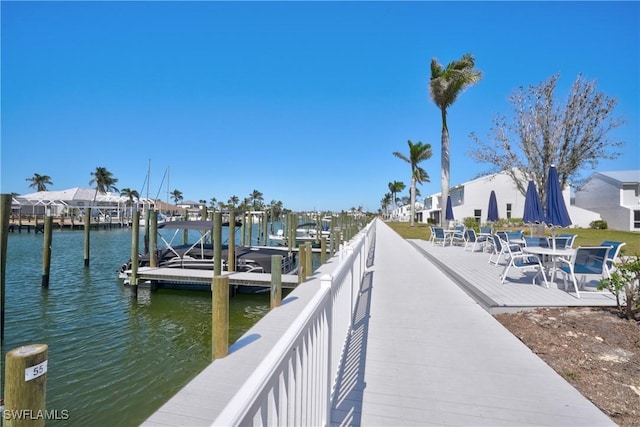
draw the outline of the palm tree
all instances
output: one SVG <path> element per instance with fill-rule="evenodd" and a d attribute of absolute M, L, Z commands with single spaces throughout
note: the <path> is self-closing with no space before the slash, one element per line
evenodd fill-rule
<path fill-rule="evenodd" d="M 171 196 L 173 200 L 175 205 L 177 206 L 178 202 L 184 199 L 183 198 L 182 192 L 176 189 L 175 188 L 171 194 Z"/>
<path fill-rule="evenodd" d="M 26 178 L 26 181 L 32 182 L 31 183 L 28 188 L 35 188 L 37 192 L 43 191 L 47 191 L 46 185 L 53 185 L 53 182 L 51 182 L 51 177 L 47 175 L 40 175 L 34 172 L 34 176 L 30 178 Z"/>
<path fill-rule="evenodd" d="M 406 188 L 406 185 L 402 182 L 397 181 L 393 181 L 388 183 L 388 187 L 393 197 L 393 203 L 394 209 L 397 208 L 397 194 L 402 191 Z"/>
<path fill-rule="evenodd" d="M 95 171 L 91 173 L 92 178 L 89 183 L 90 186 L 94 184 L 96 185 L 96 191 L 94 195 L 94 203 L 98 193 L 106 193 L 109 191 L 113 191 L 118 192 L 117 186 L 116 188 L 115 185 L 118 181 L 118 179 L 112 176 L 114 175 L 104 167 L 96 167 Z"/>
<path fill-rule="evenodd" d="M 392 199 L 393 197 L 391 193 L 386 193 L 381 201 L 381 205 L 382 209 L 383 212 L 388 214 L 389 207 L 392 203 Z"/>
<path fill-rule="evenodd" d="M 418 142 L 414 144 L 411 140 L 408 140 L 409 152 L 408 156 L 399 152 L 393 152 L 393 155 L 410 164 L 411 170 L 410 203 L 410 227 L 414 226 L 416 191 L 416 184 L 422 184 L 424 181 L 429 182 L 429 177 L 425 170 L 419 166 L 419 163 L 432 157 L 431 145 L 427 143 Z"/>
<path fill-rule="evenodd" d="M 441 201 L 446 201 L 449 194 L 450 162 L 449 135 L 446 117 L 448 108 L 455 102 L 459 94 L 468 87 L 478 82 L 482 78 L 482 73 L 474 68 L 475 61 L 472 55 L 468 53 L 462 56 L 459 60 L 450 62 L 444 69 L 434 57 L 431 62 L 431 75 L 429 89 L 430 95 L 432 99 L 441 112 L 442 122 L 441 151 L 441 183 L 442 187 L 441 196 Z"/>
<path fill-rule="evenodd" d="M 262 209 L 263 205 L 263 193 L 257 190 L 253 190 L 253 191 L 250 195 L 251 203 L 252 201 L 253 210 L 258 210 Z"/>
<path fill-rule="evenodd" d="M 128 198 L 127 203 L 126 201 L 126 206 L 132 207 L 134 203 L 134 199 L 140 200 L 139 199 L 140 197 L 138 192 L 136 190 L 132 190 L 128 188 L 125 188 L 120 191 L 120 196 L 124 196 Z"/>
<path fill-rule="evenodd" d="M 229 198 L 228 202 L 227 202 L 230 207 L 230 208 L 235 209 L 235 208 L 239 201 L 239 197 L 235 195 L 234 195 Z"/>

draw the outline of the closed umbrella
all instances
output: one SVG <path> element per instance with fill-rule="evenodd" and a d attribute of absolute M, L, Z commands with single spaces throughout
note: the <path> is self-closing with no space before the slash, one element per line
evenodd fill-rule
<path fill-rule="evenodd" d="M 533 181 L 529 180 L 528 186 L 525 198 L 523 220 L 524 223 L 533 224 L 537 224 L 544 223 L 544 213 L 538 192 Z"/>
<path fill-rule="evenodd" d="M 451 198 L 452 197 L 448 196 L 447 201 L 445 215 L 445 219 L 448 221 L 454 221 L 455 219 L 453 214 Z"/>
<path fill-rule="evenodd" d="M 550 166 L 547 179 L 547 199 L 544 223 L 551 228 L 553 244 L 555 250 L 555 227 L 567 227 L 572 224 L 572 222 L 569 216 L 560 186 L 559 178 L 555 166 Z"/>
<path fill-rule="evenodd" d="M 490 222 L 495 222 L 499 221 L 498 207 L 497 202 L 495 191 L 492 190 L 490 194 L 488 209 L 487 214 L 487 221 Z"/>

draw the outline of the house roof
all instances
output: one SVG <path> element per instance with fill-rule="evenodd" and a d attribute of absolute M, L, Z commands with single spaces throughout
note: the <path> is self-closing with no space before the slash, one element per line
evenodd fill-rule
<path fill-rule="evenodd" d="M 47 205 L 54 203 L 72 204 L 75 202 L 93 202 L 95 196 L 95 202 L 112 203 L 123 203 L 129 200 L 128 198 L 112 192 L 102 193 L 96 193 L 95 189 L 89 188 L 76 187 L 64 190 L 42 191 L 24 195 L 16 196 L 13 199 L 20 204 L 34 205 L 39 204 Z M 148 199 L 141 198 L 141 203 Z"/>
<path fill-rule="evenodd" d="M 635 184 L 640 183 L 640 169 L 636 170 L 614 171 L 608 171 L 598 172 L 599 174 L 624 184 Z"/>

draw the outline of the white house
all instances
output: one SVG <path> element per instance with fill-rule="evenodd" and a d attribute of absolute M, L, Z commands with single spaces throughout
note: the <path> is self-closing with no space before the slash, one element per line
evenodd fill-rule
<path fill-rule="evenodd" d="M 12 197 L 12 211 L 26 215 L 44 216 L 46 213 L 55 217 L 74 215 L 82 215 L 85 208 L 92 208 L 92 215 L 103 216 L 110 216 L 115 218 L 130 217 L 131 209 L 128 198 L 112 192 L 102 193 L 96 193 L 96 189 L 77 187 L 64 190 L 42 191 L 24 195 L 17 195 Z M 141 198 L 136 201 L 142 212 L 155 207 L 155 201 L 151 199 Z"/>
<path fill-rule="evenodd" d="M 625 171 L 594 172 L 575 192 L 575 205 L 599 213 L 610 229 L 629 231 L 640 231 L 640 170 L 629 170 Z"/>
<path fill-rule="evenodd" d="M 464 218 L 471 217 L 480 223 L 486 223 L 489 199 L 491 191 L 495 191 L 498 205 L 499 219 L 523 218 L 525 195 L 518 190 L 511 177 L 504 172 L 495 174 L 488 175 L 450 188 L 449 193 L 451 197 L 454 216 L 457 221 L 462 222 Z M 592 221 L 600 219 L 600 214 L 570 205 L 570 188 L 568 187 L 562 192 L 568 212 L 574 227 L 588 227 Z M 422 216 L 422 222 L 427 222 L 429 218 L 436 223 L 440 223 L 440 219 L 445 205 L 441 200 L 441 192 L 425 197 L 425 209 Z"/>

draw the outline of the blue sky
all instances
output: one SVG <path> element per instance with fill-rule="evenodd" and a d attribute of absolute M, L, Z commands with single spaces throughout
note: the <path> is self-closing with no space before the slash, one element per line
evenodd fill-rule
<path fill-rule="evenodd" d="M 599 170 L 640 169 L 639 139 L 640 11 L 639 2 L 96 2 L 0 2 L 2 40 L 1 63 L 1 192 L 31 193 L 26 180 L 35 173 L 52 177 L 51 191 L 87 185 L 96 166 L 106 167 L 119 180 L 116 186 L 146 192 L 144 184 L 149 161 L 151 165 L 149 196 L 167 199 L 165 172 L 169 167 L 169 191 L 179 189 L 188 200 L 246 198 L 254 189 L 263 193 L 265 201 L 279 200 L 292 210 L 341 210 L 359 206 L 376 212 L 391 180 L 410 183 L 409 165 L 392 156 L 392 151 L 408 152 L 407 140 L 432 144 L 434 157 L 420 164 L 432 178 L 420 188 L 422 196 L 440 192 L 440 113 L 428 96 L 428 83 L 432 56 L 444 65 L 468 52 L 473 54 L 484 79 L 460 96 L 447 115 L 451 141 L 451 185 L 472 179 L 490 167 L 470 160 L 471 131 L 485 138 L 496 114 L 510 114 L 508 98 L 519 86 L 535 85 L 560 72 L 557 94 L 563 98 L 579 73 L 598 82 L 598 89 L 619 100 L 615 113 L 627 122 L 610 135 L 627 143 L 618 161 L 601 161 Z"/>

